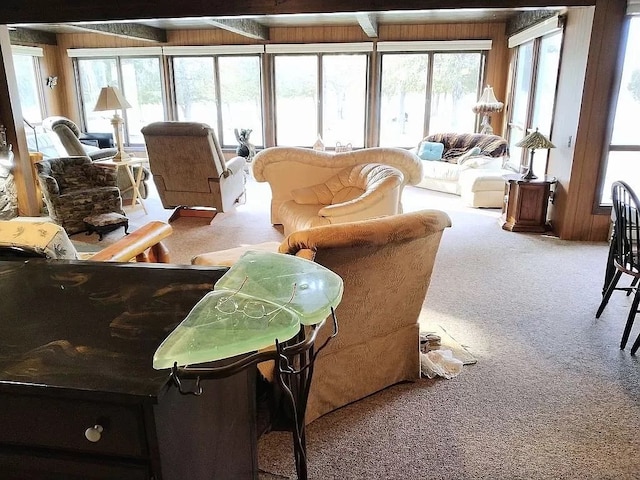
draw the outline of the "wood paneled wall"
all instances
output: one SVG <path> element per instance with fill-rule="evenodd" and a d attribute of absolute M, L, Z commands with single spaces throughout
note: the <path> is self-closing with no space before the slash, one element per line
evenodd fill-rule
<path fill-rule="evenodd" d="M 269 43 L 326 43 L 378 41 L 459 40 L 466 39 L 491 39 L 494 44 L 487 58 L 486 73 L 486 83 L 493 86 L 498 99 L 505 99 L 508 60 L 505 33 L 506 23 L 465 23 L 459 24 L 388 25 L 379 25 L 379 38 L 372 39 L 366 36 L 361 28 L 353 26 L 279 27 L 269 29 Z M 62 72 L 59 76 L 59 88 L 58 110 L 50 110 L 55 114 L 61 114 L 78 121 L 79 111 L 76 98 L 72 62 L 65 51 L 70 48 L 95 48 L 144 47 L 157 45 L 149 42 L 133 40 L 99 34 L 58 34 L 57 62 L 61 67 Z M 261 42 L 219 29 L 209 30 L 185 30 L 169 31 L 166 45 L 213 45 L 236 44 L 256 44 Z M 496 133 L 500 134 L 502 130 L 502 114 L 495 114 L 492 119 Z"/>
<path fill-rule="evenodd" d="M 555 231 L 561 238 L 571 240 L 606 240 L 610 224 L 610 214 L 606 211 L 596 211 L 596 198 L 603 154 L 607 148 L 607 140 L 609 104 L 619 62 L 620 46 L 626 7 L 626 0 L 598 0 L 594 8 L 578 9 L 570 15 L 567 30 L 569 44 L 563 50 L 563 61 L 554 126 L 554 141 L 559 148 L 551 150 L 549 172 L 559 178 L 558 194 L 551 216 Z"/>

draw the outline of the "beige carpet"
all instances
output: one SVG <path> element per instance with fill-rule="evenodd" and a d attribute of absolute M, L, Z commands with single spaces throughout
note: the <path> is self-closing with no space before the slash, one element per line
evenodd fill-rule
<path fill-rule="evenodd" d="M 477 364 L 463 367 L 462 373 L 452 380 L 430 379 L 397 385 L 319 418 L 306 428 L 310 479 L 358 480 L 365 478 L 388 479 L 493 480 L 610 480 L 637 479 L 640 466 L 640 364 L 618 345 L 631 299 L 615 294 L 600 320 L 594 317 L 600 299 L 607 248 L 606 243 L 566 242 L 544 235 L 518 234 L 500 229 L 498 211 L 462 207 L 459 197 L 406 187 L 402 201 L 407 212 L 430 207 L 444 210 L 452 216 L 453 227 L 445 231 L 424 307 L 427 329 L 436 324 L 477 358 Z M 281 232 L 269 224 L 269 187 L 250 181 L 247 203 L 228 213 L 218 214 L 210 224 L 191 229 L 178 226 L 169 240 L 174 261 L 187 264 L 193 254 L 283 238 Z M 262 479 L 295 478 L 290 433 L 272 432 L 260 438 L 258 449 Z M 147 200 L 149 216 L 139 208 L 129 214 L 132 225 L 171 215 L 152 199 Z M 639 333 L 637 324 L 632 339 Z"/>

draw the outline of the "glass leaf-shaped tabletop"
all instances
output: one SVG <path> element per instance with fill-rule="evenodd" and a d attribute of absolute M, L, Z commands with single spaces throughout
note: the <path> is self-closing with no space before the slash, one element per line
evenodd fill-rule
<path fill-rule="evenodd" d="M 290 255 L 248 251 L 215 283 L 214 290 L 203 297 L 169 336 L 163 341 L 154 354 L 153 365 L 155 369 L 171 368 L 175 363 L 181 366 L 218 360 L 261 349 L 293 338 L 303 325 L 313 325 L 322 322 L 341 301 L 343 290 L 343 281 L 337 274 L 314 262 Z"/>

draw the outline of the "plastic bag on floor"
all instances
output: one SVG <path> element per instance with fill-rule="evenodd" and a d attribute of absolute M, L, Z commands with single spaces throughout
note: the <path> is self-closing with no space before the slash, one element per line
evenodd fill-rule
<path fill-rule="evenodd" d="M 439 376 L 450 379 L 458 375 L 462 370 L 463 362 L 453 356 L 452 350 L 431 350 L 426 353 L 421 353 L 421 371 L 422 375 L 430 379 Z"/>

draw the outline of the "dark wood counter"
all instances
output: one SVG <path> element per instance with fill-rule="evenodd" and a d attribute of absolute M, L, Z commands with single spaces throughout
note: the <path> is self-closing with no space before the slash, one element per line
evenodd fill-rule
<path fill-rule="evenodd" d="M 169 371 L 156 371 L 151 367 L 154 350 L 227 269 L 146 264 L 31 260 L 27 262 L 0 262 L 0 469 L 2 478 L 87 479 L 198 479 L 257 478 L 255 415 L 255 370 L 250 369 L 228 378 L 208 381 L 202 397 L 180 395 L 169 379 Z"/>

